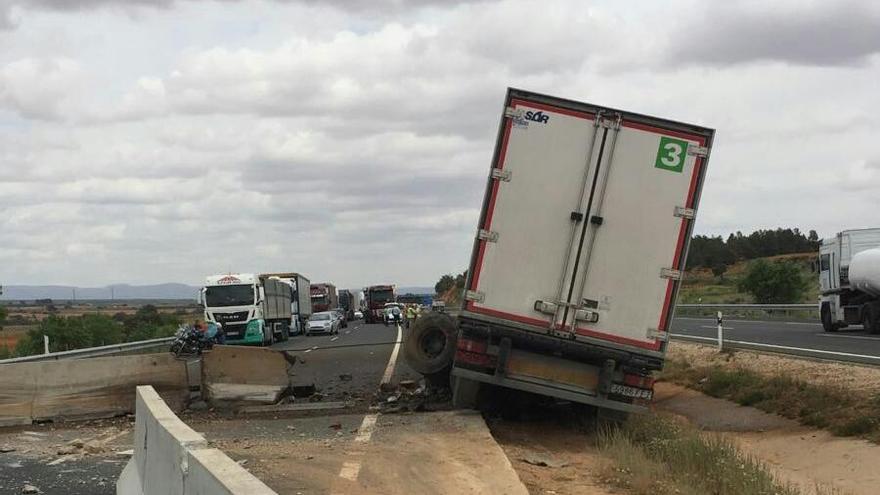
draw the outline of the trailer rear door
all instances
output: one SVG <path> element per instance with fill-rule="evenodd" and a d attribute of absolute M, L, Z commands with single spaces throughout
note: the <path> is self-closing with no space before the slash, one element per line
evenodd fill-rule
<path fill-rule="evenodd" d="M 671 315 L 707 161 L 713 130 L 514 90 L 509 90 L 470 268 L 465 310 L 472 314 L 513 322 L 526 330 L 653 353 L 661 351 Z"/>

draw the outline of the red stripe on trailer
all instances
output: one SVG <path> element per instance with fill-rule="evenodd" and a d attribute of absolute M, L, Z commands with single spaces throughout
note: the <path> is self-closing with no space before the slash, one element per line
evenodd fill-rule
<path fill-rule="evenodd" d="M 510 134 L 513 121 L 508 119 L 505 126 L 502 142 L 496 167 L 500 170 L 503 169 Z M 480 246 L 470 289 L 475 291 L 478 284 L 487 242 L 488 241 L 482 240 Z M 483 228 L 489 230 L 490 228 L 494 209 L 499 187 L 499 181 L 494 181 L 492 188 L 486 217 Z M 467 301 L 465 305 L 466 309 L 473 309 L 474 305 L 472 301 Z"/>

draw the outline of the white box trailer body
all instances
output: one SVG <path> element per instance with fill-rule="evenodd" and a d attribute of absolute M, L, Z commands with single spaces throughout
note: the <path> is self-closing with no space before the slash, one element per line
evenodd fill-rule
<path fill-rule="evenodd" d="M 501 346 L 491 377 L 478 371 L 457 353 L 452 374 L 456 376 L 589 403 L 602 403 L 609 392 L 593 379 L 558 382 L 552 377 L 586 366 L 578 375 L 597 373 L 596 380 L 608 382 L 630 367 L 643 377 L 662 366 L 668 331 L 701 192 L 714 131 L 707 128 L 511 89 L 507 96 L 471 258 L 458 337 L 493 335 L 488 347 Z M 553 367 L 551 354 L 570 354 L 567 365 L 547 376 L 533 376 L 539 368 Z M 499 368 L 512 363 L 519 371 Z"/>
<path fill-rule="evenodd" d="M 880 332 L 880 303 L 878 297 L 880 266 L 880 228 L 845 230 L 830 238 L 823 239 L 819 252 L 820 315 L 824 330 L 832 332 L 850 325 L 863 325 L 866 330 L 873 333 Z"/>
<path fill-rule="evenodd" d="M 305 321 L 312 315 L 311 292 L 311 287 L 309 279 L 299 273 L 293 272 L 285 272 L 281 273 L 265 274 L 268 276 L 278 277 L 289 285 L 291 293 L 291 333 L 295 334 L 301 332 L 304 327 Z"/>

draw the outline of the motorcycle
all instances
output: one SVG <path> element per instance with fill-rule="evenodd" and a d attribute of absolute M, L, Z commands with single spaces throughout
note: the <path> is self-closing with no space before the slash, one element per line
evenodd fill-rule
<path fill-rule="evenodd" d="M 175 338 L 170 347 L 170 352 L 177 357 L 188 357 L 201 355 L 203 351 L 211 349 L 215 343 L 222 343 L 222 332 L 218 326 L 211 324 L 205 332 L 193 325 L 183 325 L 179 327 Z"/>

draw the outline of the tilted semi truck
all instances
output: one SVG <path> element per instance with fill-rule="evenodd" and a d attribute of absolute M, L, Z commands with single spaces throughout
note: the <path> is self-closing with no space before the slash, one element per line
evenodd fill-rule
<path fill-rule="evenodd" d="M 364 298 L 365 302 L 364 313 L 365 322 L 368 324 L 379 323 L 383 322 L 385 304 L 391 302 L 396 302 L 397 294 L 395 285 L 384 284 L 386 285 L 375 285 L 364 288 Z"/>
<path fill-rule="evenodd" d="M 830 238 L 823 239 L 819 252 L 820 316 L 824 331 L 833 332 L 850 325 L 862 325 L 869 333 L 880 333 L 880 227 L 869 229 L 845 230 Z"/>
<path fill-rule="evenodd" d="M 434 379 L 451 372 L 454 402 L 460 406 L 474 406 L 481 389 L 489 384 L 618 411 L 642 411 L 654 396 L 652 372 L 663 368 L 667 339 L 715 131 L 704 127 L 512 89 L 506 97 L 469 265 L 462 305 L 456 318 L 435 311 L 424 316 L 415 323 L 403 349 L 410 367 Z"/>
<path fill-rule="evenodd" d="M 200 299 L 204 309 L 204 316 L 206 321 L 220 324 L 225 334 L 226 342 L 230 344 L 247 344 L 270 345 L 277 340 L 287 340 L 290 334 L 291 312 L 291 288 L 286 282 L 271 274 L 226 274 L 209 276 L 200 292 Z"/>
<path fill-rule="evenodd" d="M 311 299 L 313 312 L 320 312 L 332 310 L 338 308 L 338 295 L 335 285 L 328 283 L 311 284 Z"/>

